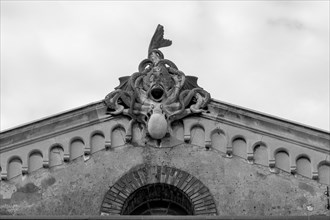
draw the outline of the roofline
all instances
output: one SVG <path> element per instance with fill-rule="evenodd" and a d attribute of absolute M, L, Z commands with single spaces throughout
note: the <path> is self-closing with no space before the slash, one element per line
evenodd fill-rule
<path fill-rule="evenodd" d="M 99 104 L 103 103 L 103 99 L 99 101 L 93 102 L 85 105 L 68 110 L 63 111 L 52 115 L 43 117 L 39 119 L 34 120 L 30 122 L 25 123 L 9 128 L 5 129 L 0 131 L 0 134 L 7 133 L 13 130 L 18 129 L 23 129 L 24 127 L 28 127 L 32 125 L 33 124 L 35 124 L 47 121 L 48 120 L 62 116 L 63 116 L 70 113 L 76 112 L 83 109 L 98 105 Z"/>
<path fill-rule="evenodd" d="M 328 131 L 324 129 L 319 128 L 308 125 L 294 121 L 283 118 L 269 114 L 255 110 L 254 110 L 244 107 L 237 105 L 236 105 L 222 101 L 217 100 L 212 98 L 212 101 L 218 104 L 223 104 L 232 107 L 236 108 L 253 113 L 253 114 L 257 114 L 261 116 L 262 116 L 276 120 L 287 123 L 292 124 L 296 126 L 303 127 L 307 129 L 313 130 L 319 132 L 325 133 L 326 134 L 330 134 L 330 131 Z"/>
<path fill-rule="evenodd" d="M 330 133 L 329 131 L 311 126 L 293 121 L 289 120 L 283 118 L 268 114 L 254 110 L 248 108 L 217 100 L 212 98 L 210 104 L 223 105 L 252 113 L 264 117 L 283 122 L 291 124 L 295 126 L 301 127 L 307 129 L 322 133 L 329 135 Z M 26 123 L 19 125 L 0 131 L 0 134 L 10 133 L 12 131 L 18 129 L 22 129 L 27 128 L 33 125 L 33 124 L 37 124 L 48 121 L 52 119 L 58 118 L 62 116 L 62 117 L 71 113 L 77 112 L 84 109 L 93 107 L 98 105 L 103 104 L 103 99 L 98 101 L 87 104 L 79 107 L 64 111 L 61 112 L 53 115 L 48 116 Z"/>

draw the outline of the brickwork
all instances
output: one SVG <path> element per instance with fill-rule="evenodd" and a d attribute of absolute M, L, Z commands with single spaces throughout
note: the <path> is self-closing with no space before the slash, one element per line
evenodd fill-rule
<path fill-rule="evenodd" d="M 132 170 L 123 176 L 109 189 L 104 198 L 101 208 L 101 215 L 117 215 L 123 213 L 123 207 L 126 200 L 133 192 L 140 188 L 149 184 L 161 183 L 174 186 L 183 191 L 192 204 L 193 211 L 194 215 L 217 215 L 216 205 L 207 187 L 198 179 L 186 172 L 173 167 L 161 166 L 142 166 L 133 170 Z"/>

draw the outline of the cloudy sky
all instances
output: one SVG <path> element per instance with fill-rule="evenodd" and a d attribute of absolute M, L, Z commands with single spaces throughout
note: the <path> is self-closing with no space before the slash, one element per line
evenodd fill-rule
<path fill-rule="evenodd" d="M 165 58 L 172 60 L 185 74 L 198 76 L 200 86 L 211 93 L 212 97 L 218 100 L 329 131 L 329 1 L 160 1 L 5 1 L 1 0 L 1 131 L 10 128 L 103 99 L 110 92 L 118 85 L 118 77 L 131 74 L 137 71 L 137 66 L 147 55 L 148 45 L 158 23 L 165 27 L 165 37 L 173 41 L 172 47 L 162 48 Z"/>

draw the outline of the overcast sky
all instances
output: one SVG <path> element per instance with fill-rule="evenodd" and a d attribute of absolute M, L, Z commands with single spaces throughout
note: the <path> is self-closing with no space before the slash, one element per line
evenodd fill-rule
<path fill-rule="evenodd" d="M 138 64 L 147 57 L 147 52 L 150 40 L 158 24 L 165 26 L 165 38 L 173 40 L 172 46 L 162 49 L 166 59 L 172 60 L 184 74 L 199 76 L 199 85 L 211 93 L 212 98 L 229 103 L 329 131 L 329 1 L 202 1 L 52 1 L 5 1 L 1 0 L 1 131 L 13 127 L 97 101 L 101 100 L 119 84 L 118 78 L 136 72 Z"/>

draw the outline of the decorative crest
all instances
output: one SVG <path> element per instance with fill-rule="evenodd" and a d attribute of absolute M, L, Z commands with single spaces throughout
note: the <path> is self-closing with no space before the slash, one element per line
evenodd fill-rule
<path fill-rule="evenodd" d="M 146 128 L 145 137 L 150 140 L 157 140 L 158 144 L 166 138 L 172 139 L 174 138 L 171 134 L 171 123 L 192 114 L 200 114 L 210 101 L 210 94 L 197 85 L 197 77 L 184 75 L 172 61 L 165 59 L 163 54 L 158 48 L 170 46 L 172 44 L 171 40 L 164 39 L 164 30 L 162 25 L 158 25 L 156 30 L 151 40 L 148 51 L 148 58 L 144 60 L 139 64 L 138 71 L 130 76 L 121 77 L 119 86 L 105 97 L 104 101 L 108 108 L 111 115 L 125 115 L 132 118 L 126 131 L 126 141 L 131 141 L 132 135 L 131 136 L 133 123 L 138 123 L 142 125 Z"/>

